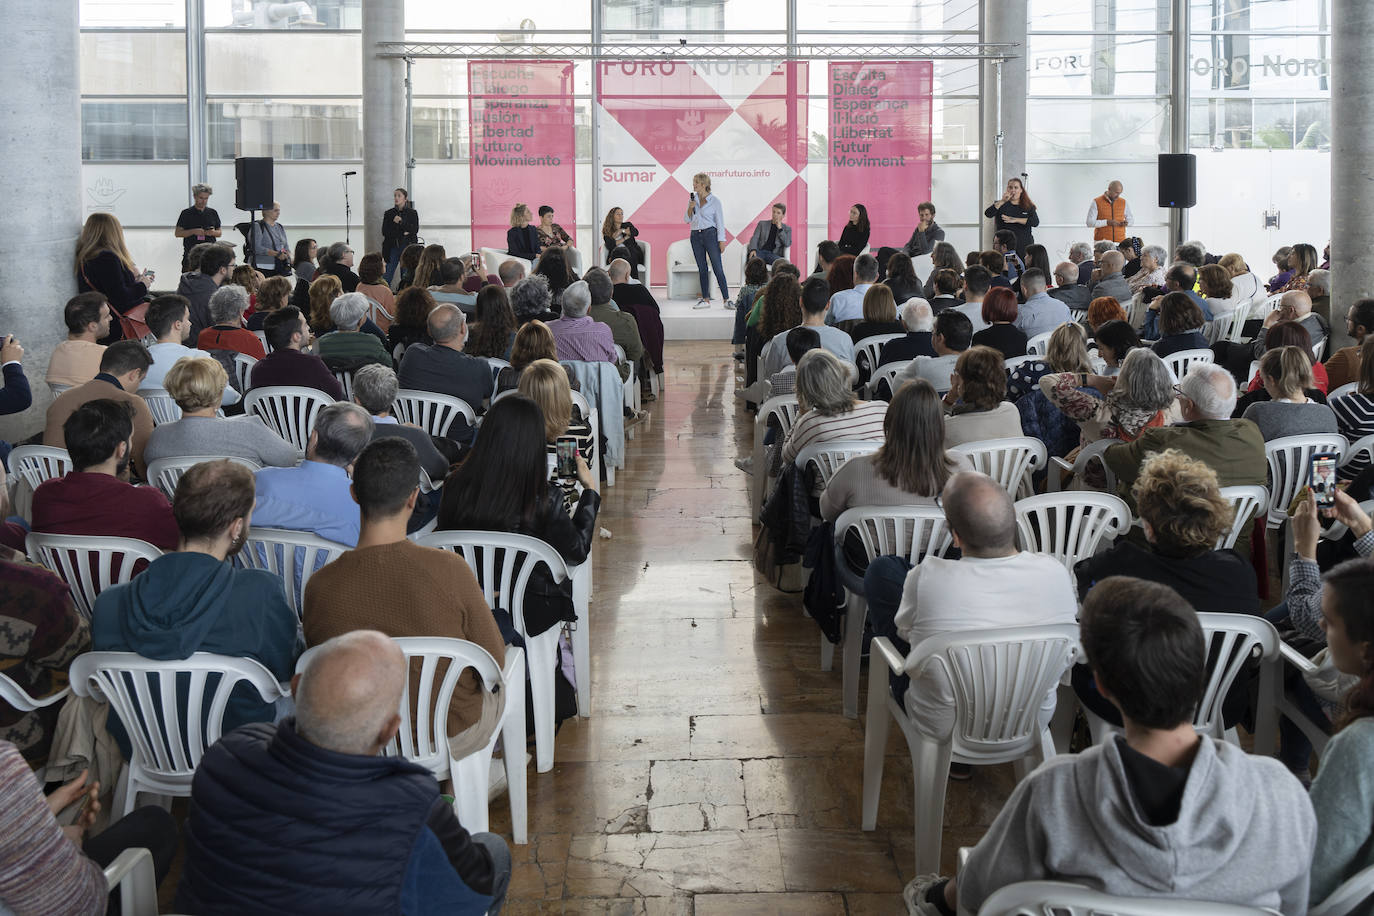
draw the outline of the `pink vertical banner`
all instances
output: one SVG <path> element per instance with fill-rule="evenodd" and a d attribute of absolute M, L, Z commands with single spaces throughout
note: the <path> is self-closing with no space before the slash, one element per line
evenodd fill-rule
<path fill-rule="evenodd" d="M 486 247 L 505 249 L 511 210 L 518 202 L 528 205 L 537 223 L 539 206 L 553 206 L 556 221 L 576 238 L 575 143 L 573 64 L 568 61 L 469 61 L 470 162 L 472 249 Z"/>
<path fill-rule="evenodd" d="M 870 222 L 870 248 L 905 245 L 917 221 L 916 205 L 930 197 L 931 185 L 933 63 L 929 61 L 866 61 L 858 62 L 831 62 L 829 74 L 828 209 L 830 238 L 838 239 L 853 204 L 865 204 Z"/>

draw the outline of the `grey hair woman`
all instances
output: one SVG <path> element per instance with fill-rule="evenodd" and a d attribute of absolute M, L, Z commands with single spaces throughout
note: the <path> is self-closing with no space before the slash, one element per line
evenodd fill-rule
<path fill-rule="evenodd" d="M 1071 419 L 1080 424 L 1082 445 L 1104 438 L 1134 441 L 1145 428 L 1164 425 L 1166 413 L 1175 400 L 1173 377 L 1162 359 L 1150 349 L 1138 348 L 1130 350 L 1122 362 L 1120 372 L 1113 377 L 1082 373 L 1050 373 L 1040 379 L 1041 389 L 1048 399 Z M 1096 389 L 1098 397 L 1082 389 Z"/>
<path fill-rule="evenodd" d="M 782 448 L 781 459 L 785 462 L 793 461 L 804 447 L 832 440 L 884 440 L 883 424 L 888 404 L 881 401 L 868 402 L 856 399 L 852 390 L 855 370 L 852 364 L 842 360 L 823 348 L 807 352 L 798 363 L 796 387 L 800 413 Z"/>
<path fill-rule="evenodd" d="M 547 278 L 541 275 L 533 275 L 517 282 L 510 290 L 511 307 L 515 315 L 517 325 L 523 325 L 529 321 L 541 319 L 550 312 L 552 300 L 551 293 Z"/>

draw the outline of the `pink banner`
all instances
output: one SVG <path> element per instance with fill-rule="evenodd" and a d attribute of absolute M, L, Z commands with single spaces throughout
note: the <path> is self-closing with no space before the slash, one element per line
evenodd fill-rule
<path fill-rule="evenodd" d="M 830 67 L 830 130 L 828 156 L 828 223 L 832 239 L 838 239 L 853 204 L 865 204 L 870 222 L 870 248 L 905 246 L 917 221 L 917 204 L 930 198 L 931 176 L 933 63 L 929 61 L 831 62 Z"/>
<path fill-rule="evenodd" d="M 601 167 L 597 177 L 604 208 L 619 207 L 651 248 L 652 285 L 665 284 L 670 245 L 686 246 L 690 228 L 683 220 L 693 175 L 702 171 L 711 177 L 713 194 L 720 199 L 726 223 L 724 264 L 733 294 L 739 282 L 743 252 L 758 221 L 769 219 L 774 202 L 786 206 L 785 222 L 794 229 L 790 259 L 806 258 L 807 64 L 742 61 L 657 62 L 647 61 L 605 61 L 599 65 L 596 84 Z M 605 212 L 595 215 L 599 226 Z"/>
<path fill-rule="evenodd" d="M 473 250 L 483 247 L 505 249 L 511 210 L 518 203 L 527 204 L 538 222 L 537 209 L 545 204 L 554 208 L 556 221 L 576 239 L 575 186 L 575 148 L 573 64 L 567 61 L 538 61 L 508 60 L 469 62 L 470 162 Z"/>

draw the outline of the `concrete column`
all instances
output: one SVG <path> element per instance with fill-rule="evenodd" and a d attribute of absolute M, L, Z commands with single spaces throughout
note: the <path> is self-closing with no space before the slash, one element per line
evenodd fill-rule
<path fill-rule="evenodd" d="M 1026 172 L 1026 123 L 1028 80 L 1026 51 L 1028 20 L 1028 0 L 983 0 L 982 40 L 989 43 L 1015 43 L 1014 57 L 1000 64 L 1001 83 L 999 92 L 996 63 L 985 62 L 982 69 L 982 129 L 980 185 L 982 190 L 977 218 L 980 222 L 985 247 L 991 247 L 992 222 L 983 218 L 981 209 L 1000 196 L 1006 180 Z M 1033 200 L 1037 194 L 1028 180 L 1027 189 Z M 1000 170 L 998 151 L 999 133 L 1001 138 Z"/>
<path fill-rule="evenodd" d="M 1343 320 L 1338 319 L 1356 299 L 1374 296 L 1374 267 L 1368 255 L 1374 248 L 1374 223 L 1369 218 L 1369 207 L 1374 198 L 1374 62 L 1368 55 L 1369 42 L 1374 41 L 1374 5 L 1364 0 L 1334 0 L 1331 21 L 1341 25 L 1332 32 L 1332 81 L 1330 99 L 1332 113 L 1331 176 L 1331 249 L 1333 348 L 1350 344 Z"/>
<path fill-rule="evenodd" d="M 6 126 L 0 134 L 0 197 L 7 203 L 0 211 L 0 334 L 14 334 L 25 348 L 24 367 L 34 394 L 34 407 L 22 414 L 0 418 L 0 436 L 14 442 L 42 429 L 43 413 L 51 398 L 44 380 L 48 358 L 66 333 L 61 318 L 62 306 L 76 291 L 73 257 L 82 220 L 78 16 L 77 3 L 52 3 L 47 0 L 5 0 L 6 20 L 20 25 L 23 34 L 0 59 L 0 122 Z"/>
<path fill-rule="evenodd" d="M 362 0 L 362 30 L 363 180 L 363 247 L 359 251 L 380 251 L 382 241 L 380 230 L 382 215 L 393 205 L 392 190 L 403 185 L 405 161 L 404 61 L 398 58 L 379 58 L 377 43 L 385 41 L 403 41 L 405 36 L 404 4 L 395 0 Z"/>

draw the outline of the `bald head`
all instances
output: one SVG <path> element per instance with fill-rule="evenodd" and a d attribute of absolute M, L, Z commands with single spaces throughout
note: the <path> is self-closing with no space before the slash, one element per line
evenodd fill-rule
<path fill-rule="evenodd" d="M 1123 189 L 1122 181 L 1112 180 L 1107 187 L 1107 195 L 1110 199 L 1114 199 L 1122 193 Z"/>
<path fill-rule="evenodd" d="M 1055 286 L 1076 286 L 1079 272 L 1077 264 L 1068 261 L 1058 263 L 1054 270 Z"/>
<path fill-rule="evenodd" d="M 964 554 L 968 556 L 981 557 L 1007 556 L 1015 553 L 1016 526 L 1013 500 L 1006 490 L 988 475 L 972 471 L 962 471 L 950 477 L 943 490 L 942 501 L 948 524 L 958 537 Z"/>
<path fill-rule="evenodd" d="M 1126 260 L 1123 254 L 1114 249 L 1103 253 L 1100 260 L 1100 266 L 1104 275 L 1114 273 L 1121 272 L 1124 268 Z"/>
<path fill-rule="evenodd" d="M 1301 319 L 1312 312 L 1312 302 L 1308 292 L 1301 290 L 1291 290 L 1283 294 L 1279 307 L 1292 309 L 1296 319 Z"/>
<path fill-rule="evenodd" d="M 406 682 L 407 667 L 404 655 L 393 639 L 378 631 L 358 630 L 330 639 L 312 650 L 303 672 L 294 679 L 293 687 L 296 709 L 296 729 L 299 735 L 315 745 L 338 753 L 373 756 L 396 734 L 400 719 L 398 710 Z"/>
<path fill-rule="evenodd" d="M 619 284 L 626 282 L 630 275 L 630 265 L 628 261 L 622 258 L 616 258 L 611 261 L 606 269 L 613 283 Z"/>

